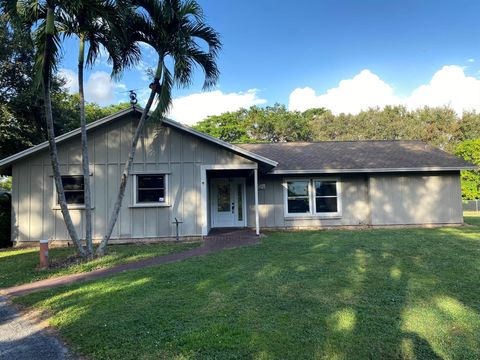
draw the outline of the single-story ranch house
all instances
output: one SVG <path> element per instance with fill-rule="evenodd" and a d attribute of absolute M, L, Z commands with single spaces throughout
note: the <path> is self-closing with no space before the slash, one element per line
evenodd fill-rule
<path fill-rule="evenodd" d="M 380 141 L 230 144 L 170 120 L 165 120 L 161 125 L 149 123 L 139 144 L 122 209 L 111 242 L 172 238 L 175 234 L 175 218 L 181 222 L 179 229 L 181 237 L 198 237 L 207 235 L 212 228 L 245 227 L 256 229 L 257 234 L 263 229 L 319 228 L 341 226 L 364 226 L 455 225 L 463 223 L 459 171 L 475 167 L 461 159 L 418 141 Z M 47 143 L 43 143 L 0 161 L 0 173 L 13 175 L 12 200 L 12 239 L 17 245 L 42 239 L 67 240 L 68 236 L 57 202 Z M 90 153 L 94 232 L 95 239 L 101 239 L 117 193 L 122 166 L 127 156 L 133 132 L 142 111 L 133 107 L 88 125 Z M 83 180 L 81 172 L 80 129 L 57 137 L 58 148 L 65 189 L 74 222 L 78 225 L 78 231 L 83 234 Z"/>

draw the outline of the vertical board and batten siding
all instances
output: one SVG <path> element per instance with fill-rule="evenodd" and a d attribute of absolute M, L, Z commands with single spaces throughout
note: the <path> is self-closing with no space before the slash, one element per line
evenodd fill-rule
<path fill-rule="evenodd" d="M 284 190 L 283 186 L 284 178 L 280 176 L 260 177 L 259 184 L 265 185 L 264 189 L 259 191 L 259 204 L 260 224 L 261 228 L 318 228 L 336 226 L 347 226 L 370 225 L 378 226 L 391 225 L 416 225 L 459 224 L 463 223 L 463 216 L 461 200 L 461 189 L 459 172 L 428 175 L 424 173 L 377 175 L 340 175 L 342 199 L 342 216 L 337 218 L 322 218 L 314 216 L 307 216 L 294 218 L 285 216 L 284 209 Z M 255 217 L 252 185 L 247 185 L 247 191 L 249 208 L 247 220 L 250 227 L 254 226 Z M 318 175 L 322 178 L 329 178 L 324 175 Z"/>
<path fill-rule="evenodd" d="M 202 219 L 200 199 L 200 175 L 201 165 L 226 164 L 253 164 L 249 160 L 199 138 L 171 127 L 149 124 L 137 148 L 132 172 L 168 172 L 168 196 L 170 207 L 133 207 L 133 178 L 129 179 L 123 204 L 112 238 L 121 239 L 152 237 L 169 237 L 175 235 L 175 229 L 172 223 L 175 217 L 184 222 L 180 227 L 180 235 L 185 236 L 197 236 L 201 234 Z M 37 241 L 41 239 L 63 240 L 69 238 L 67 233 L 60 210 L 53 208 L 54 186 L 48 149 L 13 164 L 12 168 L 13 186 L 12 193 L 13 225 L 12 240 L 18 242 Z M 89 139 L 93 209 L 93 229 L 95 238 L 100 239 L 103 235 L 118 189 L 120 176 L 128 152 L 137 118 L 130 115 L 89 132 Z M 81 161 L 80 138 L 76 137 L 58 145 L 62 174 L 81 174 Z M 70 213 L 79 233 L 83 237 L 83 210 L 72 209 Z"/>
<path fill-rule="evenodd" d="M 459 172 L 454 173 L 432 174 L 413 174 L 401 175 L 397 174 L 387 175 L 372 175 L 369 182 L 372 214 L 372 225 L 400 225 L 423 224 L 463 224 L 463 214 L 461 200 L 461 189 Z"/>

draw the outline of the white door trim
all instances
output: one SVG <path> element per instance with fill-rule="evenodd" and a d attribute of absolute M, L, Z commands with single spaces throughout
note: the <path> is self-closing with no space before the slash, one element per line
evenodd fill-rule
<path fill-rule="evenodd" d="M 235 227 L 246 227 L 246 187 L 246 182 L 244 177 L 219 177 L 210 179 L 210 192 L 209 196 L 210 204 L 210 228 Z M 220 184 L 228 184 L 229 193 L 230 197 L 229 198 L 228 211 L 218 212 L 218 189 L 215 187 Z M 242 205 L 241 214 L 242 220 L 239 220 L 239 185 L 241 188 L 241 199 Z"/>
<path fill-rule="evenodd" d="M 201 173 L 201 202 L 202 216 L 201 214 L 202 222 L 202 236 L 207 236 L 210 226 L 208 216 L 208 208 L 209 204 L 208 197 L 207 171 L 210 170 L 253 170 L 258 169 L 258 165 L 256 164 L 227 164 L 223 165 L 219 164 L 211 165 L 200 165 Z"/>

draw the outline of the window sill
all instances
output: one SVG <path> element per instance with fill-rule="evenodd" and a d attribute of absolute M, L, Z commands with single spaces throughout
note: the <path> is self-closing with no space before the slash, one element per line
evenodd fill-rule
<path fill-rule="evenodd" d="M 129 208 L 156 208 L 171 207 L 171 205 L 169 204 L 150 204 L 146 203 L 144 204 L 138 204 L 130 205 Z"/>
<path fill-rule="evenodd" d="M 336 214 L 332 214 L 312 215 L 303 215 L 305 214 L 299 215 L 285 215 L 285 220 L 311 220 L 332 219 L 341 219 L 343 215 L 339 214 L 335 213 Z"/>
<path fill-rule="evenodd" d="M 67 205 L 67 208 L 70 210 L 84 210 L 86 209 L 85 205 Z M 61 207 L 58 205 L 52 207 L 53 210 L 61 210 Z M 94 207 L 94 206 L 92 206 L 91 208 L 93 211 Z"/>

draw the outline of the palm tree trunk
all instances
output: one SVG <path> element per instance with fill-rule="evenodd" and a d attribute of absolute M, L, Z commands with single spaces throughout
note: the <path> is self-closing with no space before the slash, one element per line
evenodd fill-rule
<path fill-rule="evenodd" d="M 79 53 L 78 62 L 78 80 L 79 86 L 80 108 L 81 143 L 83 176 L 84 180 L 84 193 L 85 215 L 85 234 L 87 251 L 89 255 L 93 255 L 92 228 L 92 218 L 91 195 L 89 159 L 87 134 L 86 127 L 85 103 L 84 88 L 84 78 L 83 74 L 84 66 L 84 58 L 85 40 L 83 35 L 80 35 Z"/>
<path fill-rule="evenodd" d="M 97 255 L 102 256 L 105 254 L 106 247 L 110 238 L 119 215 L 120 210 L 125 193 L 126 186 L 133 162 L 138 141 L 143 131 L 144 125 L 150 108 L 155 97 L 155 91 L 152 91 L 148 100 L 146 106 L 138 123 L 131 145 L 128 158 L 124 166 L 123 172 L 121 177 L 119 190 L 118 192 L 116 201 L 104 236 L 97 250 Z"/>
<path fill-rule="evenodd" d="M 43 89 L 45 113 L 46 119 L 48 140 L 49 144 L 49 151 L 53 172 L 54 179 L 58 196 L 59 203 L 61 210 L 68 232 L 80 255 L 87 256 L 86 252 L 81 243 L 74 225 L 69 212 L 62 183 L 57 150 L 55 139 L 53 117 L 51 104 L 50 87 L 50 81 L 51 75 L 50 70 L 51 52 L 51 48 L 53 40 L 54 28 L 54 9 L 49 6 L 47 10 L 45 48 L 44 53 L 43 76 Z"/>
<path fill-rule="evenodd" d="M 149 98 L 139 121 L 134 135 L 132 139 L 129 155 L 124 167 L 120 182 L 120 185 L 116 201 L 104 236 L 97 250 L 97 255 L 102 256 L 106 253 L 106 247 L 113 231 L 113 229 L 117 221 L 123 200 L 129 176 L 133 162 L 139 138 L 143 131 L 146 119 L 156 95 L 155 86 L 151 92 Z M 161 77 L 161 70 L 163 67 L 163 61 L 159 60 L 156 73 L 154 80 L 154 84 L 158 84 Z"/>

